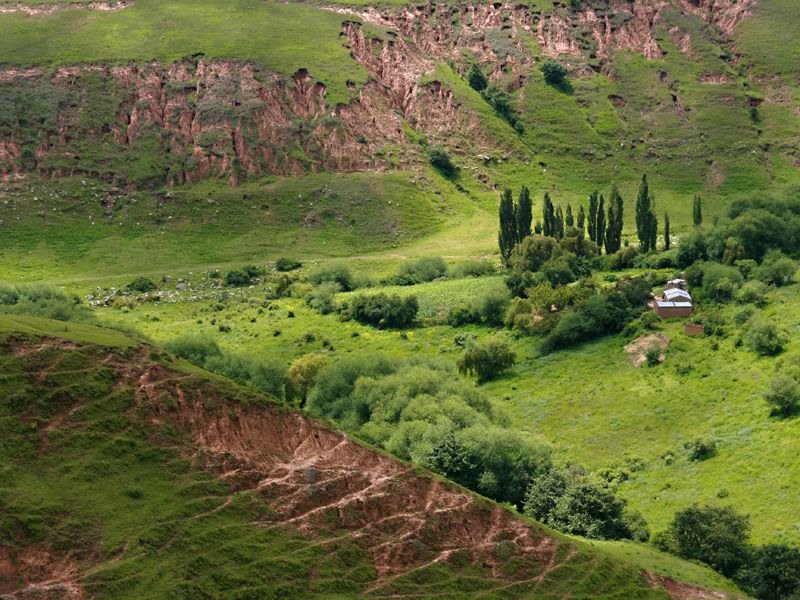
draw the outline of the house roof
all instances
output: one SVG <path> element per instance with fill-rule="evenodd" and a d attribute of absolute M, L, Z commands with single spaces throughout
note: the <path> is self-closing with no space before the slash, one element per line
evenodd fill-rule
<path fill-rule="evenodd" d="M 680 289 L 674 288 L 664 290 L 663 294 L 666 300 L 674 300 L 677 298 L 683 298 L 691 301 L 691 295 L 687 291 Z"/>

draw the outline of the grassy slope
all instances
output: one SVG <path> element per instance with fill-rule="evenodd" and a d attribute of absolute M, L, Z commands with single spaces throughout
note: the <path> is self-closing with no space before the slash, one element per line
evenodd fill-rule
<path fill-rule="evenodd" d="M 535 339 L 511 340 L 521 362 L 500 380 L 484 386 L 490 394 L 507 400 L 519 427 L 538 433 L 554 445 L 562 459 L 577 461 L 595 470 L 638 457 L 646 466 L 620 488 L 634 507 L 642 510 L 655 531 L 663 528 L 676 511 L 694 502 L 730 504 L 751 515 L 756 540 L 800 541 L 800 527 L 794 507 L 800 504 L 800 472 L 795 458 L 800 450 L 800 419 L 772 419 L 760 396 L 780 360 L 792 360 L 800 351 L 791 344 L 784 358 L 758 358 L 746 349 L 734 347 L 735 336 L 721 341 L 718 351 L 712 348 L 713 338 L 686 338 L 679 323 L 667 323 L 663 331 L 673 340 L 665 366 L 653 369 L 633 369 L 622 348 L 629 340 L 614 336 L 538 359 Z M 161 342 L 191 331 L 215 336 L 223 347 L 267 358 L 281 357 L 287 362 L 306 353 L 332 349 L 335 355 L 382 353 L 404 357 L 421 353 L 455 363 L 460 350 L 453 342 L 456 335 L 471 333 L 482 339 L 492 333 L 485 328 L 472 326 L 455 329 L 441 324 L 402 332 L 380 331 L 351 322 L 339 323 L 335 315 L 322 316 L 307 308 L 301 300 L 288 299 L 275 302 L 277 309 L 259 313 L 262 291 L 236 291 L 224 307 L 215 307 L 216 295 L 206 301 L 141 306 L 128 313 L 113 309 L 99 309 L 102 319 L 125 321 Z M 417 294 L 424 315 L 441 315 L 460 300 L 467 301 L 497 283 L 493 278 L 434 282 L 398 291 Z M 792 333 L 800 326 L 800 307 L 796 284 L 775 292 L 767 313 Z M 682 444 L 700 437 L 714 437 L 719 443 L 719 455 L 704 462 L 691 462 Z M 678 374 L 677 366 L 692 365 L 688 374 Z M 662 458 L 669 451 L 676 457 L 671 465 Z M 219 324 L 230 326 L 231 332 L 219 333 Z"/>
<path fill-rule="evenodd" d="M 0 485 L 0 540 L 14 552 L 46 547 L 55 559 L 67 554 L 85 566 L 96 564 L 80 582 L 97 598 L 186 597 L 308 597 L 343 598 L 356 596 L 375 575 L 369 555 L 346 536 L 320 541 L 287 528 L 253 528 L 250 522 L 269 513 L 270 509 L 255 493 L 238 493 L 225 505 L 230 493 L 227 484 L 197 469 L 181 456 L 182 435 L 169 427 L 146 424 L 146 415 L 131 410 L 134 392 L 128 383 L 117 384 L 109 368 L 104 365 L 105 349 L 91 345 L 80 348 L 22 355 L 0 352 L 0 393 L 11 400 L 0 403 L 0 427 L 2 431 Z M 606 589 L 609 597 L 661 597 L 643 587 L 639 569 L 649 568 L 687 582 L 729 590 L 735 589 L 708 570 L 635 546 L 590 544 L 575 540 L 579 555 L 552 575 L 536 590 L 536 597 L 598 597 L 593 590 Z M 405 593 L 435 591 L 444 597 L 483 597 L 479 587 L 467 588 L 470 577 L 481 576 L 473 567 L 440 564 L 397 584 Z M 61 323 L 23 318 L 0 320 L 0 349 L 9 334 L 34 331 L 59 336 Z M 191 383 L 195 390 L 215 393 L 215 384 L 200 373 Z M 94 330 L 96 340 L 105 340 L 106 332 Z M 523 597 L 513 591 L 506 597 Z M 4 583 L 13 590 L 15 581 Z"/>

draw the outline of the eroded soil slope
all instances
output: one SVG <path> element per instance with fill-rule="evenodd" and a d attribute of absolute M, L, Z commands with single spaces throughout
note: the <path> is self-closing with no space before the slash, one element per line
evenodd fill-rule
<path fill-rule="evenodd" d="M 496 595 L 502 597 L 664 597 L 665 581 L 559 538 L 470 493 L 366 447 L 295 412 L 259 399 L 226 384 L 170 367 L 171 358 L 144 347 L 128 351 L 104 349 L 49 339 L 40 342 L 11 336 L 2 346 L 6 378 L 5 430 L 16 432 L 8 447 L 27 449 L 13 460 L 31 460 L 29 471 L 67 448 L 66 438 L 74 429 L 85 430 L 99 444 L 99 429 L 84 420 L 89 416 L 99 417 L 111 398 L 126 397 L 127 406 L 120 414 L 106 414 L 101 420 L 142 424 L 153 445 L 168 444 L 223 483 L 227 493 L 201 508 L 186 508 L 184 521 L 189 525 L 229 513 L 247 497 L 265 505 L 254 519 L 235 525 L 259 532 L 298 536 L 304 552 L 324 550 L 353 543 L 352 564 L 362 555 L 369 566 L 358 584 L 359 594 L 389 597 L 436 593 L 449 597 Z M 36 540 L 25 520 L 20 518 L 13 534 L 4 536 L 0 553 L 0 592 L 4 598 L 68 598 L 101 597 L 121 581 L 114 569 L 126 569 L 130 578 L 150 560 L 187 545 L 187 534 L 181 527 L 170 529 L 159 543 L 144 543 L 149 534 L 141 533 L 106 553 L 100 524 L 91 543 L 50 543 Z M 205 571 L 215 578 L 214 544 L 206 547 Z M 684 597 L 710 597 L 705 589 L 686 596 L 687 586 L 679 586 Z M 9 392 L 8 381 L 16 381 L 22 391 Z M 94 486 L 105 484 L 93 474 Z"/>

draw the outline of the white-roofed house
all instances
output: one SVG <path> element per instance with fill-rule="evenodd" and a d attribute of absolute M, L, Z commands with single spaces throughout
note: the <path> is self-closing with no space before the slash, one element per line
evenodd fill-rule
<path fill-rule="evenodd" d="M 685 317 L 691 316 L 694 309 L 694 305 L 691 296 L 688 291 L 679 287 L 668 287 L 663 292 L 662 297 L 654 300 L 653 307 L 656 313 L 662 318 Z"/>

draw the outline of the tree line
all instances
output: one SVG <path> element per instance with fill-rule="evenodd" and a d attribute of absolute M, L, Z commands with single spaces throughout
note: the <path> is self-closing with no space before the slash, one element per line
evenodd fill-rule
<path fill-rule="evenodd" d="M 596 244 L 598 253 L 604 249 L 608 256 L 619 251 L 623 244 L 622 235 L 624 224 L 624 201 L 616 184 L 612 188 L 607 203 L 604 194 L 594 191 L 589 195 L 587 211 L 583 204 L 579 205 L 576 217 L 570 204 L 566 204 L 566 210 L 554 204 L 548 191 L 544 194 L 541 220 L 532 225 L 532 206 L 529 189 L 523 186 L 515 203 L 511 189 L 505 189 L 502 194 L 499 209 L 499 234 L 498 241 L 503 263 L 508 267 L 514 246 L 533 233 L 560 240 L 566 238 L 588 239 Z M 640 184 L 635 207 L 636 228 L 640 251 L 644 253 L 656 250 L 659 223 L 656 214 L 655 197 L 650 188 L 647 176 L 643 175 Z M 702 222 L 702 202 L 699 196 L 695 196 L 693 207 L 693 221 L 698 228 Z M 665 212 L 663 221 L 664 249 L 670 250 L 670 226 L 669 215 Z"/>

